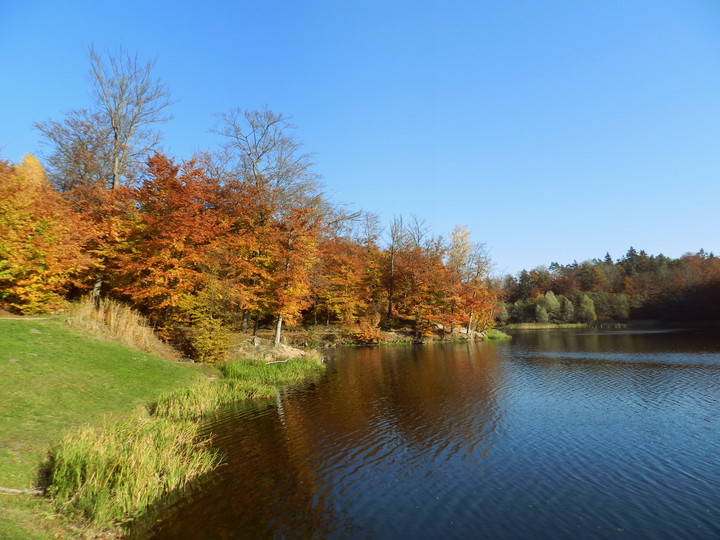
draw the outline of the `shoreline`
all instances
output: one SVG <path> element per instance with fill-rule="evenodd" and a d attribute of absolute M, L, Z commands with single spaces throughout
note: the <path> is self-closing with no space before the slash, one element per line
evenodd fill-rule
<path fill-rule="evenodd" d="M 180 394 L 192 395 L 195 388 L 214 385 L 210 407 L 226 401 L 260 398 L 275 394 L 277 386 L 291 385 L 303 378 L 302 369 L 285 379 L 275 376 L 298 362 L 274 364 L 271 374 L 263 373 L 254 378 L 243 372 L 243 383 L 223 377 L 220 367 L 160 358 L 71 328 L 61 317 L 34 319 L 19 317 L 0 322 L 0 347 L 7 359 L 0 358 L 0 404 L 6 413 L 0 424 L 0 482 L 6 490 L 0 491 L 0 537 L 36 539 L 55 537 L 118 537 L 120 530 L 115 526 L 93 524 L 78 518 L 78 512 L 56 513 L 56 501 L 45 495 L 49 485 L 41 480 L 42 463 L 47 463 L 47 456 L 56 454 L 62 441 L 82 431 L 103 434 L 117 422 L 141 423 L 132 421 L 141 410 L 142 421 L 152 421 L 150 410 Z M 246 362 L 259 374 L 263 369 L 264 362 Z M 168 423 L 158 414 L 163 423 Z"/>

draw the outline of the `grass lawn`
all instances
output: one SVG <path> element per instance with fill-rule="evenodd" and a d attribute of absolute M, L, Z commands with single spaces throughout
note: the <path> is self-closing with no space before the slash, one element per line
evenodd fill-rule
<path fill-rule="evenodd" d="M 38 468 L 52 445 L 59 441 L 67 430 L 82 424 L 99 424 L 106 418 L 127 414 L 136 404 L 146 404 L 161 394 L 177 388 L 187 386 L 204 375 L 197 365 L 172 362 L 113 343 L 84 337 L 70 330 L 60 321 L 52 318 L 41 320 L 0 320 L 0 487 L 27 489 L 35 485 Z M 71 530 L 56 521 L 47 502 L 37 497 L 0 494 L 0 538 L 47 538 Z"/>

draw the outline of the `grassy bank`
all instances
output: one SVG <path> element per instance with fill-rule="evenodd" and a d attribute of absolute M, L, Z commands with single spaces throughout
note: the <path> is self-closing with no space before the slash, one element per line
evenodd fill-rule
<path fill-rule="evenodd" d="M 485 340 L 509 340 L 513 337 L 495 328 L 491 328 L 485 332 Z"/>
<path fill-rule="evenodd" d="M 100 425 L 104 420 L 126 414 L 136 406 L 143 404 L 174 388 L 188 386 L 204 376 L 197 366 L 172 362 L 110 342 L 81 336 L 56 319 L 26 320 L 0 320 L 0 486 L 18 489 L 31 489 L 36 485 L 39 469 L 50 447 L 61 440 L 65 432 L 82 425 Z M 0 538 L 46 538 L 53 535 L 48 532 L 65 528 L 54 515 L 47 500 L 23 495 L 0 494 Z"/>
<path fill-rule="evenodd" d="M 173 362 L 108 341 L 81 336 L 57 319 L 0 320 L 0 486 L 16 489 L 32 489 L 37 485 L 39 471 L 52 446 L 51 461 L 45 461 L 49 477 L 48 497 L 0 493 L 0 538 L 41 538 L 82 536 L 76 520 L 61 518 L 55 513 L 82 519 L 100 527 L 134 516 L 163 493 L 176 489 L 214 467 L 218 457 L 196 438 L 197 424 L 191 421 L 221 404 L 246 398 L 274 396 L 279 386 L 289 385 L 323 369 L 317 359 L 294 360 L 286 363 L 236 362 L 225 365 L 222 373 L 212 368 L 213 380 L 208 380 L 208 366 Z"/>
<path fill-rule="evenodd" d="M 221 462 L 221 457 L 209 448 L 209 440 L 199 437 L 199 419 L 221 405 L 249 398 L 265 398 L 274 396 L 280 387 L 304 380 L 312 373 L 319 373 L 325 366 L 317 359 L 307 358 L 269 364 L 262 361 L 236 361 L 221 365 L 222 379 L 205 380 L 163 396 L 148 407 L 139 409 L 129 418 L 114 422 L 101 429 L 85 428 L 71 433 L 52 451 L 48 465 L 50 471 L 48 492 L 61 513 L 90 522 L 95 527 L 108 528 L 119 522 L 135 519 L 166 494 L 175 492 L 210 471 Z"/>

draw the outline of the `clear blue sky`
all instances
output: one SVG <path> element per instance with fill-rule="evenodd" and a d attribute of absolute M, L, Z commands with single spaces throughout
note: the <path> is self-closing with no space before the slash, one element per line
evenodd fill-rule
<path fill-rule="evenodd" d="M 66 111 L 90 105 L 86 49 L 92 42 L 100 52 L 122 45 L 146 58 L 157 57 L 156 73 L 172 90 L 174 119 L 162 127 L 166 150 L 178 159 L 188 159 L 195 150 L 215 149 L 218 140 L 208 132 L 214 114 L 236 107 L 255 109 L 265 107 L 292 117 L 307 150 L 316 152 L 317 169 L 334 198 L 380 214 L 385 224 L 395 215 L 424 217 L 435 234 L 449 234 L 455 225 L 468 225 L 475 240 L 487 243 L 498 274 L 555 262 L 568 263 L 605 255 L 622 256 L 630 246 L 675 257 L 700 248 L 720 254 L 720 1 L 712 0 L 423 1 L 419 0 L 309 1 L 68 1 L 0 0 L 0 144 L 3 158 L 18 161 L 26 153 L 41 150 L 32 122 L 61 118 Z"/>

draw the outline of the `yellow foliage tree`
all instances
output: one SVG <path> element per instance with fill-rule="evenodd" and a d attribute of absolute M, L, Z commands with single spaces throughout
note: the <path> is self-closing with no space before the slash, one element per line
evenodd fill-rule
<path fill-rule="evenodd" d="M 65 295 L 72 286 L 79 284 L 78 279 L 93 265 L 93 261 L 82 249 L 93 233 L 79 217 L 51 187 L 39 161 L 29 153 L 20 163 L 14 166 L 5 161 L 0 162 L 0 303 L 6 308 L 22 313 L 38 313 L 55 311 L 63 306 Z"/>

